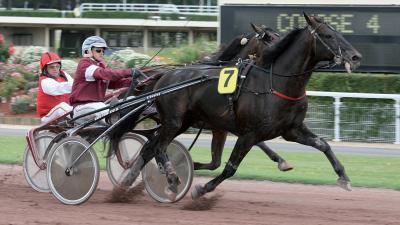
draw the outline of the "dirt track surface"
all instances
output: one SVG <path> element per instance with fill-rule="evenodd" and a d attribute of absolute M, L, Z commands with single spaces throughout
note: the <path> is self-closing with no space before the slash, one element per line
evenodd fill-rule
<path fill-rule="evenodd" d="M 194 208 L 189 194 L 180 202 L 173 204 L 161 204 L 156 202 L 144 193 L 129 203 L 107 203 L 112 191 L 112 186 L 105 173 L 101 174 L 99 185 L 94 195 L 84 204 L 77 206 L 71 206 L 63 205 L 49 193 L 39 193 L 30 188 L 23 177 L 22 168 L 18 166 L 0 165 L 0 224 L 55 224 L 59 225 L 80 224 L 112 225 L 121 224 L 160 224 L 165 225 L 174 224 L 193 224 L 212 225 L 231 224 L 308 225 L 351 225 L 355 224 L 366 225 L 400 225 L 400 191 L 381 189 L 356 188 L 351 192 L 344 191 L 338 187 L 305 185 L 266 182 L 229 180 L 220 185 L 215 192 L 209 194 Z M 193 184 L 204 183 L 209 179 L 196 178 Z M 192 210 L 201 209 L 202 205 L 204 210 Z M 210 205 L 208 209 L 204 205 Z"/>

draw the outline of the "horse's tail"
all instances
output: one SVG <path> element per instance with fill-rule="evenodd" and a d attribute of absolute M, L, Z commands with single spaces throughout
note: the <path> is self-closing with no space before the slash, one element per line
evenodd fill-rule
<path fill-rule="evenodd" d="M 104 139 L 109 140 L 103 142 L 103 149 L 107 149 L 107 152 L 106 157 L 111 157 L 115 152 L 119 151 L 118 147 L 119 148 L 118 144 L 120 140 L 120 138 L 115 140 L 110 138 L 110 136 L 108 136 Z"/>

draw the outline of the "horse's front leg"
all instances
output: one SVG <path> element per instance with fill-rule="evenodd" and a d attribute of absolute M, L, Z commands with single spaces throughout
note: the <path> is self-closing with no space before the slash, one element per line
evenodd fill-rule
<path fill-rule="evenodd" d="M 288 171 L 293 169 L 293 166 L 292 166 L 284 159 L 271 149 L 263 142 L 260 142 L 255 145 L 257 146 L 273 161 L 278 163 L 278 169 L 282 171 Z"/>
<path fill-rule="evenodd" d="M 206 164 L 204 163 L 194 162 L 194 170 L 198 170 L 202 169 L 213 170 L 217 169 L 220 166 L 221 162 L 221 158 L 227 136 L 227 132 L 218 130 L 213 130 L 212 133 L 213 134 L 212 138 L 211 149 L 211 153 L 212 159 L 210 163 Z"/>
<path fill-rule="evenodd" d="M 176 197 L 178 191 L 178 187 L 181 183 L 173 164 L 169 159 L 167 153 L 167 147 L 177 135 L 181 133 L 179 129 L 185 130 L 186 127 L 182 128 L 180 120 L 170 120 L 171 124 L 164 124 L 161 128 L 159 136 L 158 143 L 155 147 L 155 157 L 157 164 L 162 165 L 165 172 L 166 177 L 168 184 L 168 188 L 166 193 L 171 201 L 174 201 Z"/>
<path fill-rule="evenodd" d="M 198 198 L 203 195 L 214 190 L 218 185 L 226 179 L 234 175 L 238 167 L 243 159 L 247 154 L 253 145 L 255 144 L 253 139 L 254 135 L 247 135 L 244 137 L 239 137 L 231 154 L 229 160 L 226 164 L 224 169 L 222 173 L 212 180 L 203 186 L 197 185 L 195 187 L 192 191 L 192 198 L 194 199 Z"/>
<path fill-rule="evenodd" d="M 330 162 L 334 170 L 339 177 L 338 180 L 338 185 L 344 189 L 350 191 L 351 189 L 350 180 L 346 173 L 344 168 L 331 149 L 330 145 L 323 139 L 314 134 L 306 127 L 304 123 L 301 126 L 293 128 L 287 131 L 282 137 L 286 140 L 295 142 L 309 146 L 311 146 L 323 152 Z"/>

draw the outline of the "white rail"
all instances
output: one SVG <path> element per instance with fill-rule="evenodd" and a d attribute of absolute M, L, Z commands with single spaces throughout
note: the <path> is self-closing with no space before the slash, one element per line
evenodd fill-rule
<path fill-rule="evenodd" d="M 218 16 L 218 7 L 216 6 L 187 5 L 161 4 L 116 4 L 104 3 L 106 4 L 98 3 L 85 3 L 80 6 L 81 12 L 96 11 L 123 11 L 132 12 L 155 13 L 167 13 L 186 14 L 201 15 L 205 15 Z"/>
<path fill-rule="evenodd" d="M 360 110 L 367 110 L 378 111 L 376 110 L 387 111 L 394 110 L 394 113 L 387 112 L 389 113 L 383 115 L 382 117 L 393 116 L 394 126 L 394 144 L 400 144 L 400 94 L 383 94 L 361 93 L 355 93 L 333 92 L 307 91 L 307 95 L 310 96 L 329 97 L 333 98 L 333 102 L 334 110 L 333 108 L 334 118 L 333 122 L 334 126 L 334 130 L 333 141 L 342 141 L 341 132 L 341 124 L 343 123 L 341 114 L 343 106 L 342 98 L 348 98 L 371 99 L 389 99 L 394 101 L 393 108 L 391 106 L 386 109 L 378 108 L 373 106 L 368 108 L 368 107 L 363 108 Z M 375 123 L 379 123 L 379 121 L 371 121 L 369 118 L 368 121 L 362 121 L 358 123 L 353 125 L 361 125 L 370 126 Z M 308 115 L 310 121 L 314 121 L 316 120 L 312 115 Z M 372 142 L 374 140 L 366 140 Z M 352 116 L 357 117 L 357 114 Z M 352 130 L 356 131 L 355 127 Z M 385 142 L 383 139 L 381 142 Z"/>

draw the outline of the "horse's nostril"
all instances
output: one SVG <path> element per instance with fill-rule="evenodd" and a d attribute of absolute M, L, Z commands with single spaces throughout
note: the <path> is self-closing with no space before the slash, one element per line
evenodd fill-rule
<path fill-rule="evenodd" d="M 360 61 L 362 57 L 361 55 L 355 55 L 350 59 L 353 61 Z"/>

